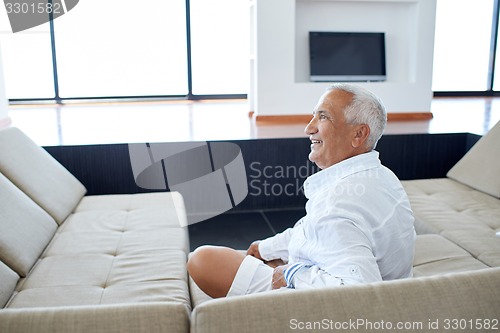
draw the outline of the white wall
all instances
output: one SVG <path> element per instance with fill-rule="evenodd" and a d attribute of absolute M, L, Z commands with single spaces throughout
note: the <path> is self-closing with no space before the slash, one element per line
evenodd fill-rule
<path fill-rule="evenodd" d="M 313 30 L 330 31 L 386 32 L 387 81 L 383 82 L 357 83 L 372 91 L 382 99 L 389 112 L 429 112 L 432 98 L 432 67 L 436 2 L 432 0 L 255 0 L 251 7 L 253 55 L 251 62 L 252 77 L 249 97 L 251 106 L 257 116 L 309 114 L 319 98 L 330 83 L 309 82 L 308 32 Z"/>
<path fill-rule="evenodd" d="M 5 88 L 3 69 L 3 66 L 1 56 L 1 51 L 0 54 L 0 128 L 8 126 L 11 122 L 9 117 L 8 114 L 8 102 L 6 97 Z"/>

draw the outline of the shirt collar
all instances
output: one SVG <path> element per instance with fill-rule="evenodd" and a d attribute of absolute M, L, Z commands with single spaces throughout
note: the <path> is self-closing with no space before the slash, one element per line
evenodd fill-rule
<path fill-rule="evenodd" d="M 305 195 L 308 199 L 316 193 L 325 184 L 334 182 L 353 174 L 380 166 L 379 153 L 373 150 L 372 151 L 349 158 L 320 171 L 308 177 L 304 183 L 304 189 Z"/>

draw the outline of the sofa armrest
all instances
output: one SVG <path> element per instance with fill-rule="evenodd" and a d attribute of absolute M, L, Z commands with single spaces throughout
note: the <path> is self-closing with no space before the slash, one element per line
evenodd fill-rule
<path fill-rule="evenodd" d="M 8 309 L 0 309 L 0 332 L 49 332 L 72 333 L 77 332 L 81 333 L 96 332 L 111 333 L 134 332 L 174 332 L 185 333 L 189 331 L 189 310 L 183 304 L 166 302 L 164 303 L 146 303 L 111 305 L 63 307 Z"/>
<path fill-rule="evenodd" d="M 471 272 L 421 278 L 417 278 L 327 289 L 278 291 L 252 295 L 208 301 L 196 307 L 191 318 L 191 333 L 225 332 L 229 333 L 282 332 L 293 330 L 306 330 L 319 329 L 362 332 L 375 331 L 412 331 L 417 332 L 428 331 L 438 325 L 438 331 L 444 331 L 447 325 L 453 325 L 446 320 L 462 320 L 463 325 L 478 325 L 478 320 L 496 320 L 498 328 L 500 301 L 500 269 L 486 269 Z M 398 329 L 398 325 L 411 325 Z"/>

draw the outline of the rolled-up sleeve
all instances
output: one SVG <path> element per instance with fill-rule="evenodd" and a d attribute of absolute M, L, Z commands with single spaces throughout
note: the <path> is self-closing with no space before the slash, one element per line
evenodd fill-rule
<path fill-rule="evenodd" d="M 293 232 L 293 228 L 289 228 L 281 233 L 279 233 L 272 237 L 262 240 L 259 244 L 259 251 L 262 258 L 267 261 L 276 259 L 280 259 L 287 263 L 288 259 L 288 246 Z"/>

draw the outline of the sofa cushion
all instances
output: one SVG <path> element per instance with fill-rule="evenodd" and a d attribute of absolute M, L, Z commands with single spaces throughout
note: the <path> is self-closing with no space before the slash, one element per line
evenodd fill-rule
<path fill-rule="evenodd" d="M 13 293 L 15 289 L 17 283 L 19 279 L 19 275 L 2 262 L 0 260 L 0 282 L 1 280 L 0 287 L 0 308 L 4 307 Z"/>
<path fill-rule="evenodd" d="M 478 190 L 500 199 L 500 177 L 498 176 L 500 168 L 500 121 L 495 126 L 472 147 L 459 162 L 456 163 L 448 173 L 447 177 L 451 178 Z"/>
<path fill-rule="evenodd" d="M 85 187 L 70 173 L 58 162 L 43 149 L 37 145 L 29 138 L 17 128 L 8 128 L 0 131 L 0 171 L 33 200 L 53 217 L 57 223 L 61 224 L 72 211 L 84 195 L 86 191 Z"/>
<path fill-rule="evenodd" d="M 78 213 L 89 212 L 103 212 L 101 211 L 115 212 L 119 211 L 133 213 L 129 218 L 133 217 L 135 221 L 129 221 L 129 223 L 142 223 L 141 219 L 149 220 L 147 226 L 149 227 L 154 223 L 160 226 L 179 227 L 187 225 L 185 208 L 183 199 L 180 193 L 176 192 L 170 192 L 166 195 L 163 193 L 144 193 L 140 195 L 102 195 L 88 196 L 84 197 L 74 211 Z M 106 221 L 96 222 L 96 225 L 101 224 Z M 188 251 L 188 246 L 185 250 Z"/>
<path fill-rule="evenodd" d="M 450 241 L 439 235 L 418 235 L 416 240 L 414 261 L 413 268 L 413 273 L 414 277 L 428 276 L 476 270 L 488 268 L 488 266 L 473 257 L 466 251 Z"/>
<path fill-rule="evenodd" d="M 55 233 L 57 226 L 54 220 L 50 216 L 19 189 L 0 173 L 0 260 L 10 267 L 21 276 L 26 276 L 45 248 L 52 238 Z"/>
<path fill-rule="evenodd" d="M 500 230 L 500 200 L 470 187 L 448 178 L 430 179 L 403 181 L 402 183 L 409 197 L 414 214 L 418 223 L 425 224 L 425 228 L 429 231 L 443 236 L 468 252 L 474 257 L 489 266 L 500 266 L 500 240 L 495 233 Z"/>
<path fill-rule="evenodd" d="M 191 304 L 192 308 L 194 308 L 205 302 L 214 299 L 201 290 L 191 277 L 189 277 L 189 285 Z"/>
<path fill-rule="evenodd" d="M 186 261 L 189 244 L 187 229 L 179 226 L 186 219 L 185 212 L 175 208 L 183 206 L 180 193 L 149 193 L 147 194 L 95 196 L 84 197 L 81 203 L 58 230 L 52 241 L 42 255 L 36 266 L 27 277 L 19 282 L 16 293 L 9 303 L 9 308 L 114 304 L 136 302 L 176 302 L 190 308 Z"/>

